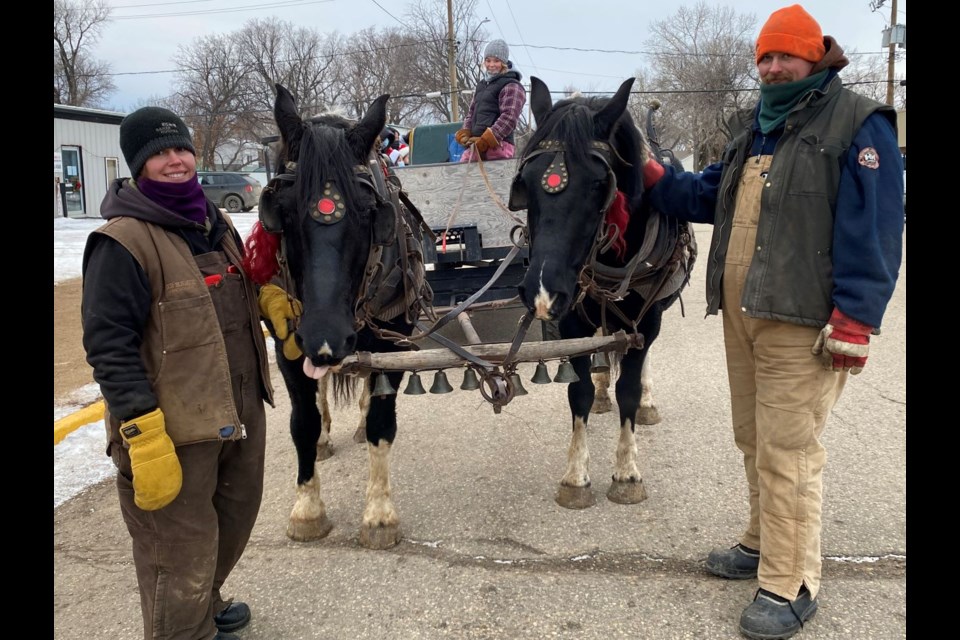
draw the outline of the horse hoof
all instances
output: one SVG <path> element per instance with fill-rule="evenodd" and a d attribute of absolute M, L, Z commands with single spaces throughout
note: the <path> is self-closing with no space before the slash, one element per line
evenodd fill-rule
<path fill-rule="evenodd" d="M 640 406 L 636 413 L 636 423 L 646 425 L 654 425 L 659 423 L 661 419 L 658 409 L 654 406 L 646 407 Z"/>
<path fill-rule="evenodd" d="M 316 461 L 322 461 L 328 459 L 334 455 L 334 449 L 333 445 L 329 443 L 319 444 L 318 443 L 317 448 Z"/>
<path fill-rule="evenodd" d="M 383 550 L 395 546 L 401 538 L 399 525 L 385 525 L 383 526 L 362 526 L 360 532 L 360 544 L 366 548 L 376 550 Z"/>
<path fill-rule="evenodd" d="M 358 444 L 362 444 L 366 442 L 366 431 L 365 426 L 361 426 L 356 429 L 353 435 L 353 441 Z"/>
<path fill-rule="evenodd" d="M 604 396 L 600 397 L 596 397 L 590 411 L 595 414 L 603 414 L 611 411 L 613 407 L 613 404 L 608 396 Z"/>
<path fill-rule="evenodd" d="M 576 487 L 564 485 L 560 485 L 555 501 L 561 506 L 570 509 L 581 509 L 590 507 L 596 505 L 596 498 L 590 486 L 580 487 Z"/>
<path fill-rule="evenodd" d="M 316 540 L 324 538 L 333 528 L 333 524 L 326 515 L 320 518 L 307 520 L 301 520 L 289 519 L 286 533 L 288 537 L 295 541 L 304 542 Z"/>
<path fill-rule="evenodd" d="M 629 482 L 613 481 L 610 486 L 606 494 L 608 499 L 613 502 L 621 504 L 637 504 L 648 498 L 642 479 L 636 482 Z"/>

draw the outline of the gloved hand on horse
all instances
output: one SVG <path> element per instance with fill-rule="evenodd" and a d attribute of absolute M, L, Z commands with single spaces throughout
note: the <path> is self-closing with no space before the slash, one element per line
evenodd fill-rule
<path fill-rule="evenodd" d="M 812 354 L 820 356 L 824 369 L 836 371 L 849 371 L 852 376 L 862 371 L 866 363 L 869 350 L 869 338 L 873 328 L 845 315 L 835 307 L 827 324 L 822 330 L 812 348 Z"/>
<path fill-rule="evenodd" d="M 643 186 L 646 191 L 651 188 L 665 175 L 665 170 L 663 166 L 659 161 L 652 153 L 648 151 L 648 157 L 644 164 L 642 171 Z"/>
<path fill-rule="evenodd" d="M 165 419 L 161 410 L 157 408 L 152 411 L 133 419 L 121 422 L 120 429 L 121 438 L 129 445 L 135 504 L 141 509 L 148 511 L 158 510 L 166 506 L 176 498 L 182 488 L 182 469 L 172 441 L 165 430 Z"/>
<path fill-rule="evenodd" d="M 270 321 L 276 338 L 283 341 L 283 355 L 290 360 L 295 360 L 301 356 L 302 352 L 295 342 L 294 336 L 287 321 L 295 321 L 303 313 L 302 304 L 279 287 L 272 284 L 266 284 L 261 287 L 258 299 L 261 315 Z"/>

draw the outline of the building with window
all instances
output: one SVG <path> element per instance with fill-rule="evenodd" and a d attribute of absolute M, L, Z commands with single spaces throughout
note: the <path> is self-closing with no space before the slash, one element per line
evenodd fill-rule
<path fill-rule="evenodd" d="M 119 145 L 119 125 L 126 114 L 122 113 L 54 104 L 54 217 L 100 217 L 99 206 L 105 195 L 109 183 L 117 177 L 130 175 Z"/>

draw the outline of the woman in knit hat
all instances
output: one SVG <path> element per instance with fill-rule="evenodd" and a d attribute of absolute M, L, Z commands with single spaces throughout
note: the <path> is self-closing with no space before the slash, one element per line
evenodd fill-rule
<path fill-rule="evenodd" d="M 870 337 L 877 333 L 897 281 L 903 247 L 903 168 L 893 108 L 843 88 L 838 72 L 849 63 L 833 36 L 823 36 L 818 22 L 797 3 L 773 12 L 756 39 L 755 59 L 761 83 L 759 104 L 730 119 L 734 136 L 718 162 L 697 173 L 679 172 L 650 161 L 643 171 L 652 207 L 684 220 L 715 225 L 707 268 L 707 315 L 722 314 L 735 444 L 742 451 L 749 496 L 749 520 L 736 546 L 713 550 L 705 561 L 708 572 L 729 579 L 757 579 L 759 589 L 740 617 L 739 630 L 747 637 L 766 640 L 792 637 L 818 611 L 821 580 L 821 514 L 826 451 L 820 439 L 828 417 L 847 382 L 867 365 Z"/>
<path fill-rule="evenodd" d="M 515 151 L 514 133 L 526 101 L 526 93 L 520 81 L 522 77 L 509 60 L 509 47 L 502 39 L 489 41 L 485 48 L 483 63 L 485 71 L 484 77 L 476 86 L 469 110 L 462 127 L 455 135 L 456 141 L 467 148 L 460 158 L 460 162 L 476 161 L 477 153 L 482 160 L 513 158 Z"/>
<path fill-rule="evenodd" d="M 273 402 L 256 289 L 241 267 L 244 247 L 230 219 L 205 197 L 196 175 L 196 155 L 189 131 L 180 117 L 161 107 L 144 107 L 127 116 L 120 125 L 120 147 L 133 177 L 114 180 L 100 208 L 106 223 L 90 234 L 84 251 L 82 313 L 84 348 L 106 405 L 107 451 L 117 468 L 116 480 L 121 512 L 130 535 L 139 588 L 144 638 L 236 638 L 230 631 L 246 625 L 251 616 L 248 605 L 223 599 L 220 589 L 243 552 L 257 517 L 262 495 L 266 428 L 264 401 Z"/>

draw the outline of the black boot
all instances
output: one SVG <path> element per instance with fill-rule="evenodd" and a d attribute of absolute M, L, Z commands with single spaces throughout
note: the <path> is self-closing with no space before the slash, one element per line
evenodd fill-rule
<path fill-rule="evenodd" d="M 251 618 L 251 611 L 247 604 L 240 602 L 233 602 L 222 611 L 214 616 L 214 621 L 219 631 L 224 632 L 228 632 L 236 630 L 243 627 L 248 624 Z M 224 636 L 224 640 L 230 640 L 230 636 Z"/>
<path fill-rule="evenodd" d="M 731 579 L 748 579 L 757 577 L 760 555 L 759 551 L 748 548 L 740 543 L 729 549 L 711 551 L 706 562 L 706 567 L 709 572 L 718 576 Z"/>
<path fill-rule="evenodd" d="M 790 638 L 800 630 L 805 622 L 814 616 L 818 607 L 817 600 L 812 598 L 806 587 L 802 586 L 796 599 L 792 602 L 765 589 L 758 589 L 754 600 L 742 613 L 739 626 L 741 633 L 754 640 L 779 640 Z"/>

